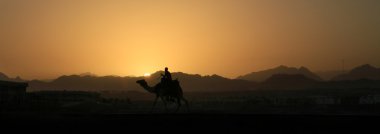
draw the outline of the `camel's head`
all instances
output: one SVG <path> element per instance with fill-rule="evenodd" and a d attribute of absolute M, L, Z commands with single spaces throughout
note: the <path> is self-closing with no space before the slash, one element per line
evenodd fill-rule
<path fill-rule="evenodd" d="M 136 83 L 140 84 L 141 85 L 147 85 L 147 82 L 143 79 L 141 80 L 136 81 Z"/>

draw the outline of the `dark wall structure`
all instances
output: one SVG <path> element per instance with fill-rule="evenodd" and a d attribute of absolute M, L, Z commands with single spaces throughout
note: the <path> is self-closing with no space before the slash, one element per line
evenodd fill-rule
<path fill-rule="evenodd" d="M 24 83 L 5 81 L 0 81 L 0 104 L 18 104 L 22 102 L 25 98 L 26 92 L 26 88 L 28 87 L 28 83 Z"/>

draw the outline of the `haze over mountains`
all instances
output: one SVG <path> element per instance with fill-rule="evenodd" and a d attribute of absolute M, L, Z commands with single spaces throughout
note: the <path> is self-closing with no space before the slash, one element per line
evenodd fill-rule
<path fill-rule="evenodd" d="M 113 90 L 143 90 L 136 82 L 137 80 L 146 79 L 149 85 L 153 86 L 159 82 L 160 74 L 164 72 L 159 71 L 148 77 L 130 77 L 108 76 L 104 76 L 100 77 L 92 76 L 87 75 L 87 76 L 74 75 L 68 76 L 62 76 L 51 82 L 33 81 L 29 81 L 30 87 L 29 89 L 33 91 L 38 90 L 81 90 L 90 91 Z M 217 75 L 207 76 L 203 76 L 195 74 L 187 74 L 180 72 L 173 72 L 172 75 L 173 79 L 178 79 L 180 82 L 182 87 L 187 91 L 217 91 L 240 90 L 249 90 L 254 86 L 255 82 L 241 80 L 234 80 L 222 77 Z"/>
<path fill-rule="evenodd" d="M 376 80 L 380 80 L 380 68 L 377 68 L 372 66 L 368 64 L 367 64 L 360 66 L 353 69 L 349 72 L 345 74 L 339 75 L 333 78 L 332 80 L 336 81 L 347 80 L 352 80 L 365 79 Z"/>
<path fill-rule="evenodd" d="M 263 90 L 274 90 L 272 89 L 279 90 L 292 90 L 309 89 L 314 87 L 320 83 L 322 81 L 313 79 L 301 74 L 275 74 L 263 82 L 259 84 L 256 88 L 256 89 Z"/>
<path fill-rule="evenodd" d="M 22 82 L 26 80 L 24 80 L 20 77 L 18 76 L 15 78 L 11 78 L 4 74 L 5 73 L 0 72 L 0 80 L 7 81 Z"/>
<path fill-rule="evenodd" d="M 335 77 L 342 74 L 346 73 L 345 71 L 339 70 L 340 71 L 336 70 L 330 70 L 328 71 L 319 71 L 313 72 L 316 74 L 322 78 L 322 79 L 326 81 L 331 80 Z"/>
<path fill-rule="evenodd" d="M 315 74 L 305 67 L 296 68 L 294 67 L 289 67 L 282 65 L 281 66 L 271 69 L 256 72 L 252 72 L 252 73 L 237 77 L 237 79 L 240 79 L 253 81 L 262 82 L 266 80 L 275 74 L 300 74 L 304 75 L 309 78 L 316 80 L 322 80 L 319 76 Z"/>
<path fill-rule="evenodd" d="M 330 81 L 324 81 L 318 76 L 305 67 L 296 68 L 292 67 L 281 66 L 271 69 L 255 72 L 232 79 L 227 78 L 217 75 L 211 75 L 203 76 L 196 74 L 188 74 L 181 72 L 172 72 L 173 79 L 178 79 L 185 92 L 197 92 L 201 91 L 205 92 L 224 91 L 243 91 L 260 89 L 264 89 L 268 90 L 272 89 L 291 90 L 317 88 L 345 88 L 350 87 L 357 88 L 370 86 L 376 88 L 380 88 L 379 79 L 380 81 L 380 69 L 367 64 L 354 68 L 348 73 L 336 76 Z M 158 71 L 149 77 L 133 77 L 129 76 L 125 77 L 115 76 L 100 76 L 90 73 L 85 73 L 77 75 L 62 76 L 56 79 L 49 81 L 34 80 L 28 81 L 29 85 L 28 91 L 51 90 L 70 90 L 93 91 L 115 90 L 126 91 L 144 91 L 136 82 L 137 80 L 146 79 L 149 85 L 153 86 L 160 81 L 160 76 L 164 71 Z M 0 72 L 0 80 L 11 81 L 24 81 L 19 77 L 15 78 L 11 78 Z"/>

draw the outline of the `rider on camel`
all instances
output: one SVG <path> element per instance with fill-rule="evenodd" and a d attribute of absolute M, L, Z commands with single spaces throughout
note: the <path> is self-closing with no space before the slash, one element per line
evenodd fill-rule
<path fill-rule="evenodd" d="M 164 87 L 169 87 L 172 81 L 171 73 L 168 71 L 168 67 L 165 67 L 165 74 L 164 75 L 162 74 L 160 75 L 164 78 L 161 79 L 161 81 Z M 174 101 L 174 99 L 170 97 L 166 99 L 169 99 L 167 100 Z"/>

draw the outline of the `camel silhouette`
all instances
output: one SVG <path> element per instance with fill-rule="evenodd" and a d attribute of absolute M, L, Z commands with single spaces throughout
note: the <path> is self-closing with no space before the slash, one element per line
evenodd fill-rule
<path fill-rule="evenodd" d="M 189 111 L 189 107 L 188 102 L 183 96 L 183 92 L 178 80 L 173 80 L 171 85 L 167 87 L 164 87 L 162 83 L 159 83 L 157 84 L 153 87 L 149 86 L 145 80 L 144 79 L 142 80 L 135 81 L 146 90 L 151 93 L 154 93 L 156 96 L 154 103 L 151 110 L 152 112 L 159 98 L 162 100 L 165 106 L 165 110 L 168 111 L 167 106 L 167 102 L 170 101 L 177 103 L 177 107 L 176 112 L 178 111 L 181 106 L 181 100 L 185 102 L 187 109 L 187 111 Z"/>

